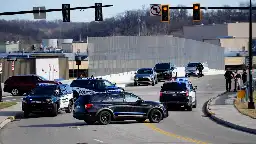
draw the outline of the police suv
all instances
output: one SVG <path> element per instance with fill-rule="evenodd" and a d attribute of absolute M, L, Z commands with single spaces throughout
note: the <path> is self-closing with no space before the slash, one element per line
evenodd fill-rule
<path fill-rule="evenodd" d="M 161 85 L 160 96 L 159 101 L 169 108 L 175 106 L 182 106 L 189 111 L 192 111 L 192 108 L 196 108 L 197 104 L 197 100 L 196 93 L 197 86 L 193 86 L 191 82 L 186 78 L 182 77 L 183 78 L 178 78 L 175 80 L 169 81 L 164 83 L 162 87 Z"/>
<path fill-rule="evenodd" d="M 22 105 L 22 109 L 24 113 L 24 117 L 29 117 L 30 112 L 31 113 L 45 113 L 49 114 L 53 116 L 57 116 L 59 111 L 59 110 L 63 110 L 67 113 L 71 113 L 73 108 L 73 92 L 70 86 L 66 84 L 40 84 L 34 89 L 25 97 L 23 98 Z"/>

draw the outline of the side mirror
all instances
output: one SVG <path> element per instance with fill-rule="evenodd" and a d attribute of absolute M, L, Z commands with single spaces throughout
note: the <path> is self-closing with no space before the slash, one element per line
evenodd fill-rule
<path fill-rule="evenodd" d="M 144 102 L 142 99 L 140 99 L 135 102 L 138 104 L 140 104 Z"/>

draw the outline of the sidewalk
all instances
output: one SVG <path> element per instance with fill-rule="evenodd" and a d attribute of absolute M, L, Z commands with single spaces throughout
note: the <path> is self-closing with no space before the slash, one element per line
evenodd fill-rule
<path fill-rule="evenodd" d="M 18 115 L 22 114 L 21 105 L 20 101 L 19 103 L 16 104 L 16 105 L 3 109 L 0 110 L 0 129 L 2 128 L 8 123 L 16 119 L 14 118 Z"/>
<path fill-rule="evenodd" d="M 234 106 L 234 101 L 236 98 L 236 93 L 228 93 L 216 97 L 212 99 L 210 99 L 207 105 L 206 110 L 211 119 L 212 119 L 218 123 L 219 123 L 228 127 L 242 131 L 254 134 L 256 134 L 256 119 L 253 119 L 240 113 Z"/>

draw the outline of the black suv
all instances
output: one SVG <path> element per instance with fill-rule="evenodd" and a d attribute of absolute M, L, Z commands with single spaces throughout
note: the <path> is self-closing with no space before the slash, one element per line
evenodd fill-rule
<path fill-rule="evenodd" d="M 176 72 L 173 76 L 173 71 L 177 68 L 176 67 L 174 64 L 170 63 L 159 63 L 155 65 L 154 69 L 157 73 L 157 77 L 159 81 L 162 80 L 167 80 L 173 77 L 174 76 L 177 76 L 177 74 Z"/>
<path fill-rule="evenodd" d="M 4 83 L 4 92 L 7 92 L 12 94 L 13 96 L 22 95 L 29 92 L 37 86 L 38 84 L 43 83 L 61 84 L 61 82 L 53 81 L 48 80 L 42 77 L 43 76 L 33 75 L 19 75 L 15 76 L 12 76 L 7 79 Z"/>
<path fill-rule="evenodd" d="M 120 120 L 136 120 L 139 122 L 144 122 L 147 118 L 151 123 L 156 123 L 160 122 L 164 118 L 168 117 L 168 112 L 164 106 L 161 103 L 152 101 L 144 101 L 139 97 L 131 93 L 125 92 L 118 93 L 99 93 L 81 96 L 79 98 L 74 104 L 73 117 L 79 120 L 84 120 L 88 124 L 93 124 L 97 121 L 99 124 L 108 125 L 111 121 Z"/>

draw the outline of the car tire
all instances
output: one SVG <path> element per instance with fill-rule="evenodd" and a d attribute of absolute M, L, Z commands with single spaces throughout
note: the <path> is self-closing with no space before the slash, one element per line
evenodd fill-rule
<path fill-rule="evenodd" d="M 87 123 L 85 124 L 91 125 L 95 124 L 96 121 L 92 120 L 83 120 Z"/>
<path fill-rule="evenodd" d="M 11 92 L 11 93 L 13 96 L 17 96 L 21 93 L 20 92 L 17 88 L 13 88 Z"/>
<path fill-rule="evenodd" d="M 99 124 L 104 125 L 106 125 L 110 123 L 111 121 L 112 116 L 110 112 L 105 110 L 103 111 L 101 111 L 98 115 L 98 120 Z"/>
<path fill-rule="evenodd" d="M 148 117 L 150 122 L 153 123 L 158 123 L 163 119 L 163 115 L 161 111 L 157 109 L 152 109 L 150 112 Z"/>
<path fill-rule="evenodd" d="M 152 81 L 152 86 L 155 86 L 155 80 Z"/>
<path fill-rule="evenodd" d="M 196 108 L 197 106 L 197 100 L 195 100 L 195 105 L 194 103 L 193 108 Z"/>
<path fill-rule="evenodd" d="M 29 118 L 29 114 L 31 114 L 27 111 L 25 111 L 23 112 L 24 118 Z"/>
<path fill-rule="evenodd" d="M 134 82 L 134 86 L 137 86 L 138 85 L 137 82 Z"/>
<path fill-rule="evenodd" d="M 144 118 L 140 118 L 135 120 L 140 123 L 146 122 L 144 121 L 147 119 Z"/>
<path fill-rule="evenodd" d="M 56 103 L 53 104 L 53 108 L 51 114 L 53 117 L 54 117 L 58 115 L 58 107 Z"/>
<path fill-rule="evenodd" d="M 73 103 L 70 99 L 68 106 L 68 108 L 64 111 L 67 113 L 71 113 L 73 109 Z"/>
<path fill-rule="evenodd" d="M 192 111 L 193 108 L 192 107 L 194 106 L 190 105 L 186 107 L 187 111 Z"/>

